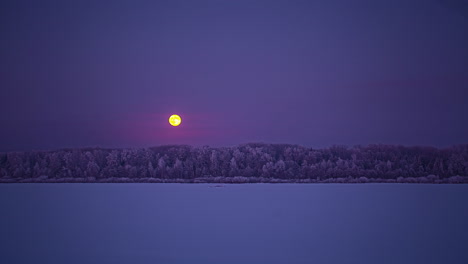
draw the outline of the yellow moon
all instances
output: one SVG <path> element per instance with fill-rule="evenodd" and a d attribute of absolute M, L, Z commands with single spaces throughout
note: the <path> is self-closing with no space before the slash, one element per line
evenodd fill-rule
<path fill-rule="evenodd" d="M 178 126 L 181 124 L 181 120 L 182 121 L 180 116 L 178 115 L 171 115 L 169 119 L 169 123 L 173 126 Z"/>

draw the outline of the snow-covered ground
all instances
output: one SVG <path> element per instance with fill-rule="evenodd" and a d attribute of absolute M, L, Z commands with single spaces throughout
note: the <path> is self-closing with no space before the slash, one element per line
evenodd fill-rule
<path fill-rule="evenodd" d="M 0 188 L 0 263 L 204 263 L 253 263 L 435 263 L 468 263 L 468 185 L 374 184 L 260 184 L 236 185 L 211 184 L 2 184 Z"/>

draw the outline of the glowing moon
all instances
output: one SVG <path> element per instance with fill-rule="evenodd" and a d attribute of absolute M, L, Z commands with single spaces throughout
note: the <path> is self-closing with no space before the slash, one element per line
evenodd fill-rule
<path fill-rule="evenodd" d="M 173 126 L 178 126 L 181 124 L 181 120 L 182 121 L 180 116 L 178 115 L 171 115 L 169 118 L 169 123 Z"/>

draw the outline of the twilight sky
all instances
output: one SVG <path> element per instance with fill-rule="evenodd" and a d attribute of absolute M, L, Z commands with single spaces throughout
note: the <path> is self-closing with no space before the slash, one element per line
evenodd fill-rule
<path fill-rule="evenodd" d="M 259 0 L 163 1 L 11 1 L 0 2 L 0 151 L 43 149 L 92 146 L 111 147 L 141 147 L 165 144 L 181 144 L 227 146 L 250 142 L 291 143 L 314 147 L 325 147 L 334 144 L 352 145 L 377 143 L 445 146 L 468 142 L 468 0 L 424 0 L 364 1 L 360 0 L 286 1 Z M 180 114 L 184 122 L 178 128 L 170 127 L 167 120 L 171 113 Z"/>

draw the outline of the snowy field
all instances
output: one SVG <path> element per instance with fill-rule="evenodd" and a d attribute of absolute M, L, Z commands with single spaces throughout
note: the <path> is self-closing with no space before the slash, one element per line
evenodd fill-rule
<path fill-rule="evenodd" d="M 287 264 L 304 263 L 468 263 L 468 185 L 366 184 L 261 184 L 235 185 L 194 184 L 2 184 L 0 188 L 0 263 L 109 263 L 214 264 L 227 263 L 238 264 L 283 263 Z"/>

